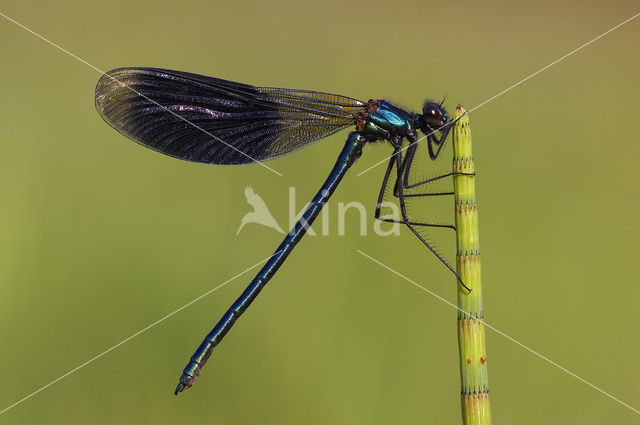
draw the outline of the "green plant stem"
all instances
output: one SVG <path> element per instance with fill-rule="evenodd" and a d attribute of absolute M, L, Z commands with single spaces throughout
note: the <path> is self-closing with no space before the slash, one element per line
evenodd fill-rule
<path fill-rule="evenodd" d="M 478 215 L 475 188 L 475 169 L 472 154 L 472 146 L 468 115 L 463 107 L 458 105 L 453 119 L 461 118 L 453 125 L 453 171 L 464 174 L 454 175 L 455 220 L 457 244 L 457 271 L 464 284 L 472 290 L 468 292 L 458 281 L 458 332 L 461 385 L 461 403 L 463 424 L 486 425 L 491 423 L 490 401 L 487 372 L 487 358 L 485 344 L 484 314 L 482 303 L 481 269 L 478 230 Z"/>

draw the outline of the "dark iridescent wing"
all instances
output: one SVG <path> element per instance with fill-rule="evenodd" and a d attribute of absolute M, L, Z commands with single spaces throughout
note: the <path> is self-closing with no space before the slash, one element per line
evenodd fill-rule
<path fill-rule="evenodd" d="M 149 148 L 174 157 L 190 161 L 219 164 L 241 164 L 272 159 L 289 153 L 330 135 L 354 123 L 354 114 L 363 110 L 365 103 L 345 96 L 318 92 L 275 88 L 263 88 L 185 72 L 152 68 L 121 68 L 109 72 L 101 77 L 96 86 L 95 99 L 96 108 L 105 121 L 124 135 Z"/>

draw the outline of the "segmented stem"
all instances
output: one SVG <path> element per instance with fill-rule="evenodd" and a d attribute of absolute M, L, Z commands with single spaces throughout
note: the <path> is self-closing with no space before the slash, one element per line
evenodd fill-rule
<path fill-rule="evenodd" d="M 487 371 L 487 357 L 485 345 L 485 330 L 483 321 L 484 315 L 482 304 L 481 269 L 478 230 L 478 216 L 475 189 L 475 169 L 472 154 L 472 146 L 468 115 L 462 106 L 458 105 L 453 119 L 461 118 L 453 125 L 453 170 L 466 175 L 454 175 L 455 220 L 457 244 L 457 270 L 461 280 L 471 289 L 470 293 L 458 281 L 458 332 L 461 385 L 461 403 L 463 424 L 484 425 L 491 424 L 490 402 Z"/>

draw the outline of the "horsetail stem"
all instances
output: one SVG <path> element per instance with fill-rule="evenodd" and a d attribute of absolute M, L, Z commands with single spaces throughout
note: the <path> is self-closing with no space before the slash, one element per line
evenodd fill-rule
<path fill-rule="evenodd" d="M 491 425 L 491 414 L 487 370 L 485 341 L 484 316 L 482 302 L 481 269 L 478 230 L 478 216 L 475 189 L 475 169 L 472 154 L 472 143 L 469 124 L 469 118 L 462 106 L 458 104 L 454 116 L 453 141 L 453 171 L 460 174 L 454 175 L 454 192 L 457 251 L 457 271 L 463 283 L 471 289 L 469 293 L 458 280 L 458 316 L 457 320 L 461 384 L 461 404 L 463 425 Z"/>

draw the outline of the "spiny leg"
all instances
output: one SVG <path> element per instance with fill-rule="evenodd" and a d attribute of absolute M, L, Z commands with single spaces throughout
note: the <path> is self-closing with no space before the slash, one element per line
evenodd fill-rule
<path fill-rule="evenodd" d="M 409 144 L 407 151 L 404 157 L 400 168 L 403 179 L 396 179 L 394 187 L 394 196 L 399 198 L 400 182 L 402 181 L 406 188 L 411 188 L 423 183 L 408 185 L 408 178 L 417 147 L 417 135 L 409 136 Z M 391 158 L 385 174 L 376 210 L 376 218 L 382 221 L 393 223 L 400 223 L 405 224 L 403 220 L 399 220 L 384 218 L 380 218 L 380 209 L 383 195 L 386 193 L 386 188 L 392 168 L 396 161 L 395 154 Z M 453 192 L 432 192 L 409 194 L 402 193 L 405 198 L 412 197 L 443 196 L 453 195 Z M 423 226 L 441 228 L 449 228 L 455 230 L 455 226 L 444 224 L 429 223 L 414 221 L 410 221 L 407 223 L 417 226 Z M 435 180 L 442 177 L 438 177 L 424 182 Z M 399 147 L 400 142 L 396 143 Z"/>
<path fill-rule="evenodd" d="M 450 196 L 454 195 L 454 192 L 425 192 L 427 193 L 408 194 L 404 194 L 404 198 L 419 197 L 440 196 Z"/>
<path fill-rule="evenodd" d="M 409 189 L 432 182 L 437 180 L 456 175 L 475 175 L 475 173 L 470 173 L 452 172 L 441 175 L 418 182 L 414 183 L 409 183 L 409 176 L 417 148 L 417 142 L 410 140 L 410 144 L 403 162 L 403 175 L 402 184 L 405 189 Z M 427 142 L 430 159 L 433 160 L 437 159 L 444 144 L 444 142 L 449 133 L 451 126 L 449 126 L 443 136 L 439 139 L 433 134 L 429 134 L 427 137 Z M 427 192 L 423 194 L 413 194 L 405 195 L 406 197 L 427 196 L 449 195 L 453 195 L 454 192 L 436 193 Z M 435 153 L 433 149 L 433 143 L 438 144 L 438 149 Z M 397 196 L 397 187 L 394 191 L 394 196 Z"/>
<path fill-rule="evenodd" d="M 453 268 L 422 236 L 409 221 L 409 220 L 404 199 L 404 190 L 401 184 L 400 186 L 399 193 L 399 201 L 403 222 L 434 255 L 453 273 L 464 288 L 471 292 L 471 289 L 467 287 L 458 274 Z M 402 152 L 400 148 L 396 147 L 396 150 L 394 154 L 396 162 L 397 172 L 397 179 L 400 180 L 403 178 L 402 171 Z"/>
<path fill-rule="evenodd" d="M 395 154 L 390 159 L 389 163 L 385 172 L 375 209 L 375 218 L 381 221 L 385 222 L 402 224 L 406 224 L 408 223 L 412 225 L 419 226 L 443 228 L 450 228 L 455 230 L 455 226 L 451 225 L 440 224 L 419 222 L 399 220 L 389 218 L 381 217 L 381 209 L 391 172 L 396 161 Z"/>
<path fill-rule="evenodd" d="M 452 123 L 448 123 L 448 125 L 444 133 L 439 140 L 435 134 L 435 130 L 433 131 L 427 136 L 429 153 L 431 160 L 435 160 L 439 155 L 446 139 L 453 126 Z M 434 154 L 432 145 L 431 141 L 434 141 L 438 148 Z"/>
<path fill-rule="evenodd" d="M 453 174 L 448 174 L 436 177 L 416 183 L 412 184 L 408 182 L 410 172 L 417 148 L 416 144 L 410 140 L 410 144 L 407 150 L 407 152 L 402 162 L 403 177 L 402 184 L 405 189 L 409 189 L 446 177 Z M 453 192 L 424 192 L 426 193 L 405 194 L 405 197 L 437 196 L 449 195 L 453 195 Z M 395 197 L 398 197 L 400 181 L 396 181 L 393 193 Z"/>

